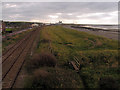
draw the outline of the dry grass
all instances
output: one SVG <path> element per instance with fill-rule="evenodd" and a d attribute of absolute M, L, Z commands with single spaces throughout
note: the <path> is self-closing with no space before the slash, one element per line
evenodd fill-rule
<path fill-rule="evenodd" d="M 33 59 L 29 60 L 26 66 L 26 67 L 28 71 L 31 70 L 36 69 L 40 67 L 46 66 L 51 67 L 55 67 L 57 62 L 57 61 L 54 55 L 48 52 L 43 52 L 43 50 L 40 54 L 36 54 L 31 58 Z"/>
<path fill-rule="evenodd" d="M 42 38 L 41 43 L 49 43 L 51 41 L 48 39 L 43 39 Z"/>
<path fill-rule="evenodd" d="M 50 68 L 46 67 L 42 67 L 44 68 L 41 68 L 37 70 L 35 70 L 35 73 L 34 71 L 32 77 L 31 77 L 26 81 L 25 86 L 25 87 L 30 88 L 44 88 L 42 89 L 46 88 L 44 89 L 49 88 L 83 88 L 83 85 L 81 80 L 78 74 L 70 70 L 66 70 L 58 68 L 48 67 Z"/>
<path fill-rule="evenodd" d="M 106 88 L 112 88 L 110 89 L 114 88 L 113 89 L 120 87 L 119 86 L 115 79 L 111 77 L 103 77 L 105 78 L 101 78 L 99 82 L 99 85 L 101 89 Z"/>
<path fill-rule="evenodd" d="M 50 74 L 46 71 L 41 69 L 36 69 L 38 70 L 34 70 L 36 71 L 32 74 L 34 74 L 34 77 L 36 77 L 37 81 L 40 77 L 45 78 Z"/>

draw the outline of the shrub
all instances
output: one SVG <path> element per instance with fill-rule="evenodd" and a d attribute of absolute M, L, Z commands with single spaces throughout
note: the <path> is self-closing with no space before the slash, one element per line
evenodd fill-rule
<path fill-rule="evenodd" d="M 49 43 L 51 41 L 48 39 L 43 39 L 42 38 L 41 43 Z"/>
<path fill-rule="evenodd" d="M 100 77 L 99 85 L 101 89 L 104 88 L 118 88 L 118 83 L 114 78 L 110 77 L 102 77 L 101 79 Z"/>
<path fill-rule="evenodd" d="M 49 68 L 47 67 L 43 67 L 45 68 L 41 68 L 37 70 L 33 73 L 32 77 L 25 81 L 28 81 L 26 82 L 25 83 L 25 88 L 83 88 L 83 85 L 81 80 L 78 74 L 77 73 L 70 70 L 66 70 L 58 68 L 54 68 L 50 67 Z"/>
<path fill-rule="evenodd" d="M 33 72 L 33 76 L 34 76 L 36 80 L 39 80 L 40 76 L 41 78 L 45 78 L 48 77 L 49 74 L 46 70 L 38 69 Z"/>
<path fill-rule="evenodd" d="M 55 57 L 55 56 L 48 52 L 42 52 L 39 54 L 37 54 L 33 56 L 31 60 L 29 60 L 27 65 L 26 66 L 28 70 L 34 69 L 44 66 L 55 67 L 56 65 L 56 61 L 57 61 Z"/>

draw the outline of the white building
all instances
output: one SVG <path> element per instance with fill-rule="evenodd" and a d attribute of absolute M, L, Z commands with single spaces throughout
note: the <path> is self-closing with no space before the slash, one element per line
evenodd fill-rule
<path fill-rule="evenodd" d="M 62 21 L 59 21 L 59 24 L 62 24 Z"/>
<path fill-rule="evenodd" d="M 30 26 L 34 27 L 38 27 L 40 25 L 36 24 L 33 24 Z"/>
<path fill-rule="evenodd" d="M 50 26 L 48 25 L 52 25 L 49 23 L 45 23 L 45 25 Z"/>
<path fill-rule="evenodd" d="M 58 21 L 60 22 L 56 23 L 56 25 L 60 25 L 63 24 L 62 21 Z"/>

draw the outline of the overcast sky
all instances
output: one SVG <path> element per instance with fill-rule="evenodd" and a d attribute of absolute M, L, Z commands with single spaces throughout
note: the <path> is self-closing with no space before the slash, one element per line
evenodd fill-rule
<path fill-rule="evenodd" d="M 39 22 L 43 22 L 54 23 L 60 21 L 60 20 L 64 22 L 62 23 L 67 23 L 92 24 L 117 24 L 118 22 L 118 3 L 116 2 L 33 2 L 35 3 L 29 2 L 16 2 L 7 3 L 9 2 L 5 2 L 3 3 L 2 4 L 2 10 L 3 8 L 2 16 L 3 20 L 12 21 L 28 21 Z"/>

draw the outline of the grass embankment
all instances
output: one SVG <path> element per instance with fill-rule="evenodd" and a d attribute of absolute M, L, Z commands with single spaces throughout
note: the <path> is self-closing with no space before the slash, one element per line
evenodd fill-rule
<path fill-rule="evenodd" d="M 12 31 L 12 28 L 6 28 L 6 31 Z"/>
<path fill-rule="evenodd" d="M 7 37 L 6 39 L 2 40 L 2 52 L 3 52 L 12 45 L 16 43 L 18 41 L 22 39 L 27 33 L 31 31 L 32 30 L 27 30 L 29 31 L 25 31 L 21 33 L 11 36 Z"/>
<path fill-rule="evenodd" d="M 54 55 L 57 60 L 57 64 L 56 67 L 52 67 L 44 64 L 44 62 L 42 66 L 34 63 L 35 61 L 33 60 L 37 60 L 39 64 L 42 61 L 37 59 L 32 59 L 28 60 L 28 62 L 26 66 L 27 70 L 31 72 L 30 74 L 30 78 L 28 80 L 27 84 L 25 84 L 25 87 L 41 87 L 48 88 L 46 87 L 59 88 L 65 88 L 63 87 L 70 88 L 86 88 L 111 87 L 118 87 L 120 80 L 118 73 L 120 70 L 118 66 L 118 42 L 113 40 L 108 39 L 106 38 L 93 35 L 87 33 L 74 30 L 70 29 L 64 28 L 61 26 L 49 26 L 42 28 L 42 29 L 40 33 L 40 39 L 38 45 L 36 49 L 36 54 L 38 54 L 44 51 L 45 53 L 47 52 L 52 53 L 51 57 L 50 55 L 45 57 L 47 59 L 41 59 L 43 60 L 47 60 Z M 81 64 L 79 68 L 80 69 L 78 73 L 75 72 L 73 68 L 72 69 L 68 63 L 70 61 L 74 61 L 74 57 L 77 57 L 79 61 L 77 61 Z M 34 69 L 33 67 L 37 67 L 35 68 Z M 32 65 L 34 66 L 30 67 Z M 43 72 L 44 74 L 41 73 Z"/>

